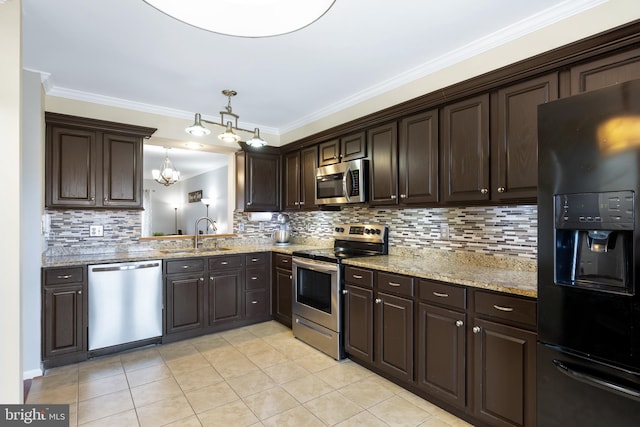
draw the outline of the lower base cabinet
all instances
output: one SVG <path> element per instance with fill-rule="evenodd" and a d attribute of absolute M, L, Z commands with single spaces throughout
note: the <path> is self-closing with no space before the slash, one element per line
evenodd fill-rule
<path fill-rule="evenodd" d="M 273 257 L 273 277 L 272 308 L 273 318 L 277 321 L 291 328 L 292 324 L 293 285 L 292 284 L 292 256 L 278 253 L 275 253 Z"/>
<path fill-rule="evenodd" d="M 193 330 L 198 331 L 204 327 L 205 323 L 205 315 L 204 310 L 205 294 L 204 277 L 203 273 L 195 273 L 197 274 L 169 275 L 165 277 L 165 299 L 166 303 L 165 316 L 165 334 L 186 333 Z"/>

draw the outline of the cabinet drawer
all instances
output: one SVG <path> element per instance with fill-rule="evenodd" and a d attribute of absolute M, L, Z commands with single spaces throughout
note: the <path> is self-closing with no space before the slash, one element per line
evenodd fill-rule
<path fill-rule="evenodd" d="M 269 314 L 269 293 L 265 290 L 258 290 L 256 291 L 247 291 L 245 294 L 245 317 L 256 317 Z"/>
<path fill-rule="evenodd" d="M 462 309 L 466 309 L 466 289 L 461 287 L 454 286 L 442 283 L 433 282 L 424 280 L 419 280 L 419 298 L 426 301 L 447 306 L 454 308 Z"/>
<path fill-rule="evenodd" d="M 278 253 L 274 253 L 274 260 L 273 265 L 278 268 L 286 269 L 287 270 L 291 270 L 292 268 L 292 256 Z"/>
<path fill-rule="evenodd" d="M 349 266 L 345 266 L 345 281 L 346 283 L 368 288 L 373 288 L 373 272 L 371 271 Z"/>
<path fill-rule="evenodd" d="M 378 272 L 377 275 L 376 282 L 378 290 L 381 290 L 407 296 L 413 296 L 413 279 L 410 277 L 393 274 Z"/>
<path fill-rule="evenodd" d="M 213 271 L 216 270 L 221 269 L 238 268 L 242 266 L 242 255 L 231 255 L 227 256 L 221 256 L 209 258 L 209 270 Z"/>
<path fill-rule="evenodd" d="M 248 268 L 249 267 L 253 265 L 260 265 L 265 264 L 267 263 L 269 254 L 265 252 L 262 253 L 254 253 L 245 255 L 245 264 Z"/>
<path fill-rule="evenodd" d="M 260 289 L 264 289 L 269 287 L 269 283 L 270 275 L 266 268 L 262 267 L 257 267 L 251 268 L 249 266 L 246 270 L 245 287 L 246 290 Z"/>
<path fill-rule="evenodd" d="M 53 285 L 75 283 L 83 283 L 83 267 L 67 267 L 65 268 L 53 268 L 45 269 L 44 274 L 44 285 Z"/>
<path fill-rule="evenodd" d="M 191 258 L 189 259 L 184 259 L 165 261 L 166 265 L 166 274 L 200 272 L 204 272 L 204 259 L 200 258 Z"/>
<path fill-rule="evenodd" d="M 476 313 L 530 325 L 535 327 L 536 323 L 536 302 L 534 301 L 507 295 L 501 295 L 485 292 L 476 292 L 474 308 Z"/>

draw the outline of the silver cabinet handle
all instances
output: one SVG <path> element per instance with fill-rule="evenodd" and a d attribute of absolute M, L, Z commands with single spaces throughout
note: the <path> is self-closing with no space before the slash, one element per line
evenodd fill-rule
<path fill-rule="evenodd" d="M 510 307 L 506 307 L 497 305 L 493 305 L 493 307 L 497 310 L 505 312 L 512 312 L 514 309 Z"/>
<path fill-rule="evenodd" d="M 284 259 L 280 261 L 283 263 L 287 263 L 290 261 L 288 259 Z"/>
<path fill-rule="evenodd" d="M 304 201 L 300 201 L 299 204 L 299 205 L 303 206 L 301 205 L 304 205 Z"/>
<path fill-rule="evenodd" d="M 252 258 L 251 262 L 252 261 L 253 262 L 257 262 L 260 260 L 256 258 Z"/>
<path fill-rule="evenodd" d="M 82 291 L 80 290 L 76 292 L 78 293 L 77 294 L 81 295 L 82 293 Z"/>
<path fill-rule="evenodd" d="M 481 328 L 477 326 L 476 326 L 472 328 L 472 330 L 474 334 L 478 334 L 481 330 Z"/>
<path fill-rule="evenodd" d="M 204 281 L 204 277 L 202 277 L 201 276 L 200 281 Z M 211 280 L 213 280 L 213 277 L 211 277 Z"/>
<path fill-rule="evenodd" d="M 389 197 L 393 200 L 394 200 L 398 197 L 396 195 L 392 195 Z"/>
<path fill-rule="evenodd" d="M 344 289 L 346 290 L 342 290 L 342 294 L 346 295 L 347 293 L 348 295 L 348 290 Z"/>
<path fill-rule="evenodd" d="M 292 279 L 292 275 L 290 275 L 289 278 Z"/>
<path fill-rule="evenodd" d="M 400 198 L 403 199 L 407 197 L 405 194 L 400 194 Z"/>
<path fill-rule="evenodd" d="M 223 261 L 222 260 L 221 265 L 226 265 L 229 263 L 227 261 Z"/>
<path fill-rule="evenodd" d="M 445 293 L 442 293 L 434 291 L 432 292 L 434 296 L 438 297 L 442 297 L 444 298 L 449 297 L 449 295 Z"/>
<path fill-rule="evenodd" d="M 258 302 L 259 301 L 255 301 L 255 300 L 250 303 L 252 304 L 257 304 Z"/>
<path fill-rule="evenodd" d="M 61 275 L 57 276 L 57 279 L 68 279 L 72 277 L 72 275 Z"/>
<path fill-rule="evenodd" d="M 485 195 L 488 194 L 489 190 L 485 188 L 484 188 L 480 190 L 481 194 Z"/>
<path fill-rule="evenodd" d="M 187 265 L 183 265 L 182 267 L 183 269 L 187 269 L 190 267 Z"/>
<path fill-rule="evenodd" d="M 259 278 L 257 276 L 253 276 L 252 275 L 251 280 L 256 280 Z"/>
<path fill-rule="evenodd" d="M 388 286 L 389 285 L 393 287 L 397 287 L 402 286 L 398 283 L 392 282 L 388 282 Z"/>
<path fill-rule="evenodd" d="M 294 203 L 295 206 L 298 206 L 299 204 L 298 200 L 297 202 L 296 200 Z"/>
<path fill-rule="evenodd" d="M 247 206 L 249 206 L 253 204 L 251 203 L 253 202 L 249 201 L 247 202 Z"/>
<path fill-rule="evenodd" d="M 503 193 L 505 192 L 505 188 L 503 187 L 498 187 L 497 190 L 499 193 Z"/>
<path fill-rule="evenodd" d="M 361 279 L 364 277 L 360 275 L 353 274 L 352 277 L 356 279 Z"/>
<path fill-rule="evenodd" d="M 461 320 L 457 320 L 455 324 L 458 327 L 462 327 L 464 324 L 465 323 Z"/>
<path fill-rule="evenodd" d="M 376 298 L 375 301 L 376 304 L 378 304 L 382 303 L 382 299 L 378 298 Z"/>

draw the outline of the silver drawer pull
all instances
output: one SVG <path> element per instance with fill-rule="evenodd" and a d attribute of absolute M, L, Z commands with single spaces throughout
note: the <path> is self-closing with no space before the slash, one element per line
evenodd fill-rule
<path fill-rule="evenodd" d="M 227 261 L 223 261 L 222 260 L 221 265 L 226 265 L 229 263 Z"/>
<path fill-rule="evenodd" d="M 353 274 L 353 276 L 352 277 L 356 279 L 361 279 L 364 277 L 360 275 Z"/>
<path fill-rule="evenodd" d="M 257 276 L 253 276 L 252 278 L 251 276 L 251 280 L 256 280 L 259 278 Z"/>
<path fill-rule="evenodd" d="M 187 269 L 190 267 L 187 265 L 183 265 L 182 267 L 183 269 Z"/>
<path fill-rule="evenodd" d="M 449 297 L 449 295 L 445 293 L 442 293 L 434 291 L 432 292 L 434 296 L 439 297 Z"/>
<path fill-rule="evenodd" d="M 57 276 L 57 279 L 68 279 L 72 277 L 72 275 L 61 275 Z"/>
<path fill-rule="evenodd" d="M 288 259 L 284 259 L 280 261 L 283 263 L 287 263 L 290 261 Z"/>
<path fill-rule="evenodd" d="M 392 282 L 388 282 L 388 285 L 395 287 L 397 287 L 402 286 L 398 283 Z"/>
<path fill-rule="evenodd" d="M 259 302 L 257 301 L 252 301 L 251 304 L 256 304 Z"/>
<path fill-rule="evenodd" d="M 382 303 L 382 299 L 378 298 L 376 298 L 375 301 L 376 304 L 378 304 Z"/>
<path fill-rule="evenodd" d="M 252 258 L 252 262 L 256 262 L 260 260 L 256 258 Z"/>
<path fill-rule="evenodd" d="M 514 309 L 510 307 L 505 307 L 497 305 L 493 305 L 494 308 L 500 311 L 508 312 L 512 312 Z"/>

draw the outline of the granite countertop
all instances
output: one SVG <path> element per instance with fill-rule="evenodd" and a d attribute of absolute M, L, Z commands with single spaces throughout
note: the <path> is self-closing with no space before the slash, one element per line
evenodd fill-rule
<path fill-rule="evenodd" d="M 465 262 L 461 257 L 435 256 L 408 256 L 389 255 L 360 258 L 345 259 L 344 264 L 354 266 L 451 283 L 530 297 L 537 297 L 537 275 L 535 271 L 490 267 Z"/>

